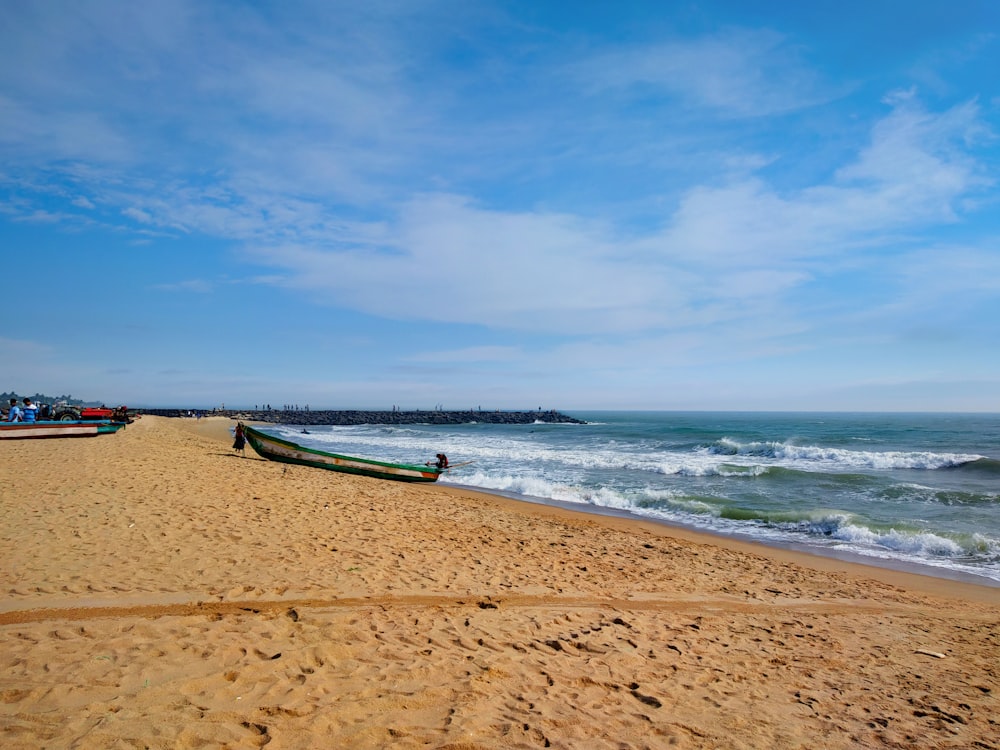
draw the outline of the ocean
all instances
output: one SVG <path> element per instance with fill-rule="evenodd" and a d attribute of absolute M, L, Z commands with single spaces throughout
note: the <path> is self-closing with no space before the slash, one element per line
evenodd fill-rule
<path fill-rule="evenodd" d="M 406 463 L 424 463 L 444 451 L 452 463 L 473 462 L 445 474 L 439 482 L 593 512 L 629 515 L 737 538 L 951 578 L 1000 586 L 1000 415 L 942 414 L 751 413 L 613 412 L 566 412 L 588 422 L 584 425 L 562 424 L 500 425 L 492 424 L 323 427 L 282 425 L 264 427 L 271 434 L 326 451 Z"/>

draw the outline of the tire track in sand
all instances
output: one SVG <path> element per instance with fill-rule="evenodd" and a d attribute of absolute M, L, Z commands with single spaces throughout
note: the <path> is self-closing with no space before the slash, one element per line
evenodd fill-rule
<path fill-rule="evenodd" d="M 445 608 L 516 609 L 520 610 L 597 608 L 621 611 L 657 611 L 675 613 L 694 611 L 700 614 L 717 614 L 728 612 L 743 614 L 773 610 L 831 614 L 848 611 L 854 612 L 909 613 L 924 611 L 920 606 L 898 605 L 888 607 L 883 603 L 864 601 L 808 602 L 785 600 L 748 602 L 744 600 L 697 597 L 684 599 L 673 597 L 661 600 L 645 598 L 641 600 L 585 597 L 507 596 L 501 598 L 433 595 L 381 596 L 353 598 L 311 598 L 264 600 L 171 602 L 123 605 L 105 604 L 81 606 L 36 607 L 0 612 L 0 626 L 59 620 L 79 621 L 114 618 L 133 618 L 154 619 L 171 616 L 220 616 L 240 614 L 279 614 L 311 609 L 371 609 Z"/>

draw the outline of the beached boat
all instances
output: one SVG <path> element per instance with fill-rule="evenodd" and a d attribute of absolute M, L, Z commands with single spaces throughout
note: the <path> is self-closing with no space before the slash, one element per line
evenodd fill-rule
<path fill-rule="evenodd" d="M 92 437 L 100 434 L 101 423 L 95 422 L 75 422 L 37 421 L 35 422 L 6 422 L 0 423 L 0 439 L 56 438 L 77 437 Z"/>
<path fill-rule="evenodd" d="M 98 421 L 90 420 L 67 421 L 63 420 L 39 420 L 34 422 L 0 422 L 0 439 L 48 438 L 71 437 L 89 437 L 104 434 L 112 434 L 125 427 L 125 423 L 105 420 Z"/>
<path fill-rule="evenodd" d="M 269 460 L 315 467 L 341 472 L 406 482 L 436 482 L 443 470 L 429 466 L 389 463 L 370 459 L 340 455 L 309 448 L 271 436 L 251 427 L 245 427 L 244 432 L 249 443 L 258 454 Z"/>

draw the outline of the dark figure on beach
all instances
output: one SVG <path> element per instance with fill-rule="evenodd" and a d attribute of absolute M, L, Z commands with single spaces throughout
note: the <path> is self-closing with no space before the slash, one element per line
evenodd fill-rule
<path fill-rule="evenodd" d="M 243 423 L 239 422 L 236 427 L 234 432 L 235 438 L 233 446 L 233 450 L 245 455 L 245 448 L 246 440 Z"/>
<path fill-rule="evenodd" d="M 437 468 L 442 470 L 448 468 L 448 460 L 445 454 L 439 452 L 436 456 L 436 461 L 434 464 Z"/>

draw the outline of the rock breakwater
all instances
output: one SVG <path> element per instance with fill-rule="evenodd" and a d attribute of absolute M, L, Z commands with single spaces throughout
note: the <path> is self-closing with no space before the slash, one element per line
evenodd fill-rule
<path fill-rule="evenodd" d="M 459 411 L 415 410 L 411 411 L 327 410 L 245 410 L 161 409 L 151 408 L 137 410 L 142 414 L 170 417 L 189 417 L 196 414 L 227 417 L 238 420 L 299 425 L 426 424 L 467 424 L 474 423 L 509 424 L 558 423 L 585 424 L 586 422 L 554 410 L 542 411 L 481 411 L 475 410 Z"/>

